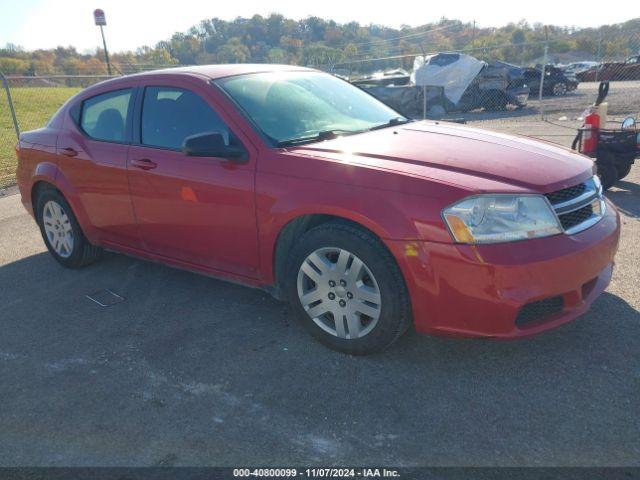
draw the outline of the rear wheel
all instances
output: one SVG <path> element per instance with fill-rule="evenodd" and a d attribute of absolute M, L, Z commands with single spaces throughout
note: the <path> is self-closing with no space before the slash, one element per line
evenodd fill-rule
<path fill-rule="evenodd" d="M 410 325 L 411 317 L 409 300 L 403 278 L 393 257 L 375 237 L 366 231 L 345 224 L 326 224 L 315 228 L 304 234 L 292 251 L 287 270 L 287 290 L 289 299 L 301 320 L 310 333 L 328 347 L 350 354 L 369 354 L 385 349 L 404 333 Z"/>
<path fill-rule="evenodd" d="M 567 94 L 568 88 L 565 82 L 558 82 L 553 85 L 552 92 L 554 96 L 562 96 Z"/>
<path fill-rule="evenodd" d="M 626 163 L 622 165 L 618 165 L 616 168 L 618 176 L 618 180 L 620 180 L 626 177 L 630 172 L 633 164 L 631 163 Z"/>
<path fill-rule="evenodd" d="M 93 262 L 100 256 L 101 252 L 100 248 L 90 244 L 85 237 L 75 217 L 69 204 L 56 189 L 44 189 L 37 197 L 36 219 L 45 243 L 52 256 L 62 265 L 69 268 L 78 268 Z"/>

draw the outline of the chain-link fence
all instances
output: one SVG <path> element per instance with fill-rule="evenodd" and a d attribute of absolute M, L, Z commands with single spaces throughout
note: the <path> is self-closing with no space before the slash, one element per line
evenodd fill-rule
<path fill-rule="evenodd" d="M 596 99 L 600 81 L 609 81 L 608 120 L 612 125 L 628 116 L 637 116 L 640 110 L 640 31 L 629 31 L 615 37 L 625 39 L 624 43 L 612 45 L 604 35 L 597 43 L 583 50 L 568 47 L 565 42 L 548 40 L 493 46 L 486 45 L 444 52 L 432 51 L 397 52 L 385 45 L 387 55 L 375 56 L 379 42 L 366 47 L 368 52 L 345 62 L 316 66 L 346 79 L 375 95 L 401 112 L 412 117 L 459 119 L 478 126 L 527 135 L 569 145 L 583 121 L 583 113 Z M 21 131 L 41 127 L 66 100 L 81 89 L 109 77 L 105 75 L 53 75 L 49 76 L 10 76 L 4 81 L 11 94 L 17 122 Z M 0 100 L 0 188 L 14 182 L 16 161 L 15 154 L 16 133 L 6 95 L 3 91 Z M 133 68 L 121 65 L 118 72 L 125 73 L 152 68 L 138 65 Z"/>
<path fill-rule="evenodd" d="M 67 99 L 84 88 L 111 77 L 103 75 L 79 75 L 73 76 L 56 75 L 35 77 L 23 76 L 3 77 L 3 87 L 0 97 L 0 189 L 15 182 L 16 157 L 15 148 L 17 141 L 15 121 L 20 131 L 43 127 L 49 119 Z M 13 108 L 13 114 L 10 106 L 9 97 Z"/>
<path fill-rule="evenodd" d="M 15 183 L 16 158 L 15 147 L 17 140 L 16 130 L 23 131 L 43 127 L 49 119 L 66 100 L 84 88 L 112 77 L 106 74 L 107 70 L 104 64 L 98 62 L 83 69 L 77 69 L 77 74 L 71 75 L 54 74 L 25 76 L 0 74 L 1 85 L 0 98 L 0 189 Z M 135 73 L 162 68 L 182 66 L 175 64 L 166 65 L 150 64 L 129 64 L 120 62 L 111 66 L 120 75 Z"/>
<path fill-rule="evenodd" d="M 545 40 L 526 43 L 479 47 L 441 52 L 400 53 L 396 55 L 378 56 L 370 49 L 364 57 L 319 67 L 349 80 L 409 116 L 416 118 L 453 118 L 491 128 L 533 136 L 569 145 L 582 123 L 585 110 L 596 101 L 600 81 L 609 81 L 608 108 L 608 123 L 619 123 L 627 116 L 637 116 L 640 111 L 640 30 L 615 32 L 625 42 L 613 44 L 604 36 L 592 45 L 586 45 L 583 50 L 568 47 L 567 42 Z"/>

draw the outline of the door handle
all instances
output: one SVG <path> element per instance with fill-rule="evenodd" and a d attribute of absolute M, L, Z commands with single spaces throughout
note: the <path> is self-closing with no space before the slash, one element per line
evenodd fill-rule
<path fill-rule="evenodd" d="M 149 159 L 144 158 L 142 159 L 137 159 L 131 160 L 131 166 L 142 169 L 143 170 L 149 170 L 153 169 L 157 167 L 156 163 Z"/>
<path fill-rule="evenodd" d="M 70 147 L 66 147 L 61 149 L 60 148 L 60 153 L 63 155 L 70 157 L 74 157 L 78 155 L 78 151 Z"/>

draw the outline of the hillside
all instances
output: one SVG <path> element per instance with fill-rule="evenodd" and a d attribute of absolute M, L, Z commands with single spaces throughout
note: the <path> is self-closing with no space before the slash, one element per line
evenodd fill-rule
<path fill-rule="evenodd" d="M 395 29 L 379 25 L 362 25 L 356 22 L 342 24 L 316 17 L 293 21 L 277 13 L 267 17 L 257 16 L 226 21 L 215 18 L 203 21 L 186 32 L 175 33 L 172 37 L 153 46 L 144 46 L 133 52 L 112 53 L 112 61 L 120 72 L 127 73 L 166 65 L 183 64 L 262 62 L 328 66 L 332 65 L 357 71 L 367 71 L 377 68 L 393 66 L 408 66 L 413 62 L 409 56 L 423 52 L 464 50 L 482 58 L 495 58 L 525 65 L 540 59 L 548 41 L 551 60 L 565 58 L 580 60 L 618 60 L 640 51 L 640 17 L 618 24 L 584 29 L 536 24 L 531 25 L 524 21 L 497 28 L 487 28 L 444 18 L 439 21 L 412 28 Z M 8 45 L 0 51 L 0 70 L 8 75 L 87 74 L 104 74 L 106 70 L 101 50 L 92 55 L 81 54 L 72 47 L 60 47 L 49 50 L 26 51 L 16 45 Z M 385 58 L 376 62 L 369 61 L 375 58 Z"/>

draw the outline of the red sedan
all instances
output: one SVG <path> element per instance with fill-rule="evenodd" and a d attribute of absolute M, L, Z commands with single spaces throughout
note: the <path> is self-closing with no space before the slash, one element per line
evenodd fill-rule
<path fill-rule="evenodd" d="M 43 128 L 20 135 L 18 177 L 23 203 L 38 223 L 51 256 L 66 267 L 82 267 L 97 259 L 102 249 L 114 250 L 269 290 L 278 299 L 287 299 L 310 332 L 327 346 L 346 352 L 362 355 L 388 347 L 413 324 L 418 332 L 469 337 L 517 338 L 557 326 L 583 313 L 610 281 L 619 234 L 619 218 L 613 205 L 604 198 L 591 160 L 547 143 L 440 122 L 417 122 L 409 120 L 347 82 L 314 70 L 295 67 L 258 65 L 219 65 L 165 70 L 118 78 L 87 88 L 67 102 Z"/>

